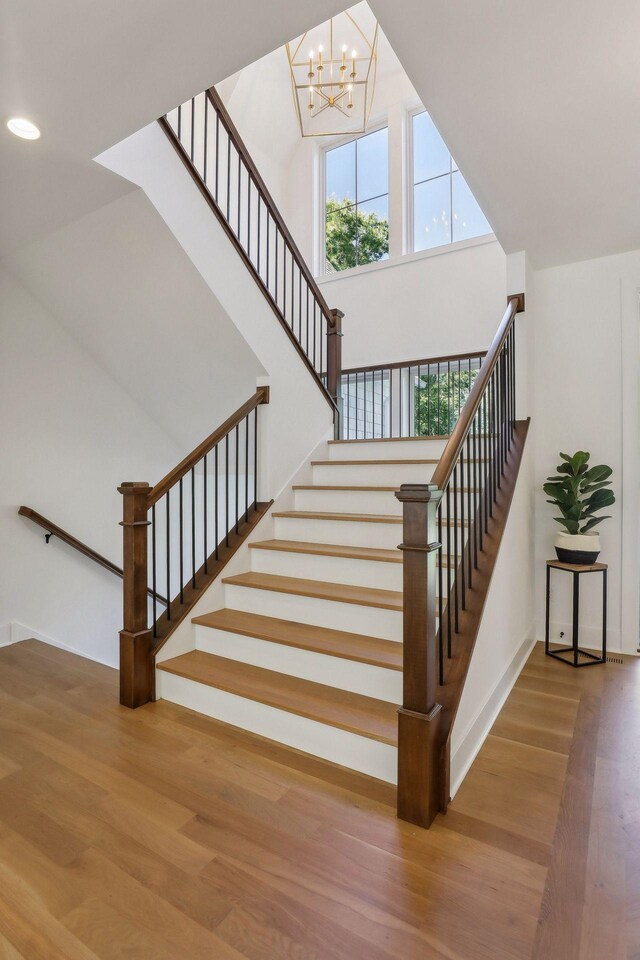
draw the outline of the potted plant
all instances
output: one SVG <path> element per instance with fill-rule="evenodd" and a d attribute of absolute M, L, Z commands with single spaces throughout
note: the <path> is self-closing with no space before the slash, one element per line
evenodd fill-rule
<path fill-rule="evenodd" d="M 589 452 L 579 451 L 572 456 L 560 453 L 563 462 L 557 467 L 557 476 L 548 477 L 542 488 L 549 498 L 547 502 L 557 506 L 562 516 L 553 518 L 567 530 L 558 534 L 555 543 L 556 554 L 560 561 L 576 564 L 591 564 L 595 562 L 600 551 L 599 534 L 592 529 L 609 516 L 595 516 L 596 512 L 615 503 L 614 493 L 609 488 L 612 469 L 605 465 L 588 466 Z"/>

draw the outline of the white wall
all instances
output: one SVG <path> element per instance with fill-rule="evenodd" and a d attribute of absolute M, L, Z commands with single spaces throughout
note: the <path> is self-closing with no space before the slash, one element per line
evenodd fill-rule
<path fill-rule="evenodd" d="M 543 638 L 545 559 L 554 556 L 553 542 L 558 526 L 539 486 L 547 476 L 555 472 L 559 451 L 572 453 L 581 448 L 591 453 L 591 463 L 608 463 L 613 469 L 613 488 L 618 502 L 609 510 L 613 518 L 601 524 L 602 561 L 609 562 L 609 647 L 631 653 L 637 649 L 639 573 L 638 566 L 638 479 L 640 418 L 638 414 L 639 328 L 640 250 L 629 253 L 538 271 L 534 275 L 535 303 L 534 316 L 536 377 L 533 414 L 535 425 L 535 571 L 536 637 Z M 585 645 L 598 646 L 601 633 L 600 580 L 588 585 L 583 577 L 581 608 L 582 639 Z M 557 640 L 561 629 L 570 638 L 571 607 L 569 577 L 557 572 L 552 579 L 552 640 Z"/>
<path fill-rule="evenodd" d="M 531 588 L 534 578 L 532 542 L 534 534 L 533 492 L 532 485 L 534 451 L 529 433 L 508 519 L 493 575 L 479 631 L 452 733 L 451 752 L 451 781 L 454 794 L 489 730 L 520 671 L 532 647 L 534 612 L 533 594 Z"/>
<path fill-rule="evenodd" d="M 263 367 L 143 191 L 138 189 L 19 251 L 7 261 L 10 269 L 116 382 L 185 450 L 192 449 L 253 394 L 257 377 L 265 373 Z"/>
<path fill-rule="evenodd" d="M 0 490 L 0 642 L 14 639 L 40 634 L 92 658 L 116 665 L 122 605 L 121 581 L 55 539 L 45 546 L 44 532 L 16 512 L 21 503 L 34 508 L 119 565 L 122 552 L 121 516 L 122 506 L 117 487 L 123 480 L 159 480 L 185 453 L 4 268 L 0 267 L 0 415 L 3 449 Z"/>
<path fill-rule="evenodd" d="M 247 274 L 247 268 L 216 217 L 187 173 L 174 148 L 155 122 L 102 154 L 97 160 L 118 174 L 140 185 L 165 221 L 245 341 L 249 344 L 265 372 L 271 388 L 270 403 L 264 410 L 261 429 L 260 486 L 262 496 L 271 498 L 278 494 L 314 447 L 333 430 L 332 407 L 258 287 Z M 233 363 L 233 359 L 225 356 L 225 363 Z"/>
<path fill-rule="evenodd" d="M 319 282 L 326 301 L 344 311 L 343 367 L 427 358 L 486 349 L 491 342 L 506 307 L 505 256 L 498 243 L 494 241 L 455 250 L 444 249 L 436 255 L 402 258 L 394 263 L 349 271 L 349 275 Z"/>

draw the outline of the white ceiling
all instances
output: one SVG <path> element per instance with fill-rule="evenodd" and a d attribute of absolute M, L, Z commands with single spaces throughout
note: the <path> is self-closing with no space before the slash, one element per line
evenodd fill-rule
<path fill-rule="evenodd" d="M 606 6 L 593 0 L 449 0 L 370 0 L 383 29 L 426 106 L 430 110 L 507 252 L 526 248 L 537 265 L 555 264 L 640 247 L 640 132 L 640 59 L 636 51 L 640 28 L 640 6 L 630 0 L 612 0 Z M 72 221 L 130 189 L 90 159 L 179 102 L 250 63 L 344 6 L 339 0 L 236 0 L 232 4 L 218 0 L 103 0 L 99 2 L 0 0 L 0 255 Z M 32 143 L 16 139 L 5 129 L 4 120 L 22 113 L 42 127 L 42 140 Z"/>
<path fill-rule="evenodd" d="M 506 252 L 526 249 L 536 266 L 575 261 L 640 247 L 640 4 L 632 0 L 491 0 L 395 0 L 370 0 L 392 45 L 458 162 Z"/>
<path fill-rule="evenodd" d="M 282 44 L 289 36 L 341 9 L 341 0 L 268 0 L 137 0 L 19 0 L 0 0 L 0 256 L 79 217 L 127 192 L 132 187 L 91 161 L 93 157 L 172 107 Z M 33 142 L 21 141 L 6 130 L 6 120 L 13 115 L 25 115 L 41 128 L 43 138 Z"/>

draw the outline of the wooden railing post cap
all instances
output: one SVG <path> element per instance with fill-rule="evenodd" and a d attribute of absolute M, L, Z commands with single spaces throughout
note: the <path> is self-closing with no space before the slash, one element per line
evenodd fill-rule
<path fill-rule="evenodd" d="M 430 484 L 402 484 L 399 490 L 395 492 L 396 498 L 402 502 L 420 502 L 427 503 L 432 501 L 437 502 L 442 498 L 442 492 L 436 485 Z"/>
<path fill-rule="evenodd" d="M 521 313 L 525 311 L 525 292 L 514 294 L 510 294 L 507 299 L 509 303 L 512 299 L 517 301 L 516 313 Z"/>
<path fill-rule="evenodd" d="M 344 312 L 337 308 L 332 308 L 329 312 L 332 319 L 332 327 L 335 328 L 336 332 L 341 332 L 341 322 L 345 315 Z"/>
<path fill-rule="evenodd" d="M 134 495 L 139 494 L 149 489 L 150 487 L 149 483 L 145 482 L 123 482 L 117 489 L 122 495 Z"/>

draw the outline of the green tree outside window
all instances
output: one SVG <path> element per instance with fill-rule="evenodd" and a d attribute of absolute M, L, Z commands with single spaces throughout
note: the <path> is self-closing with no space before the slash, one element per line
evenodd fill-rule
<path fill-rule="evenodd" d="M 326 201 L 326 259 L 334 270 L 341 271 L 359 265 L 376 262 L 388 255 L 389 245 L 389 229 L 388 220 L 381 218 L 374 212 L 364 213 L 354 204 L 346 200 L 340 201 L 333 196 Z"/>

